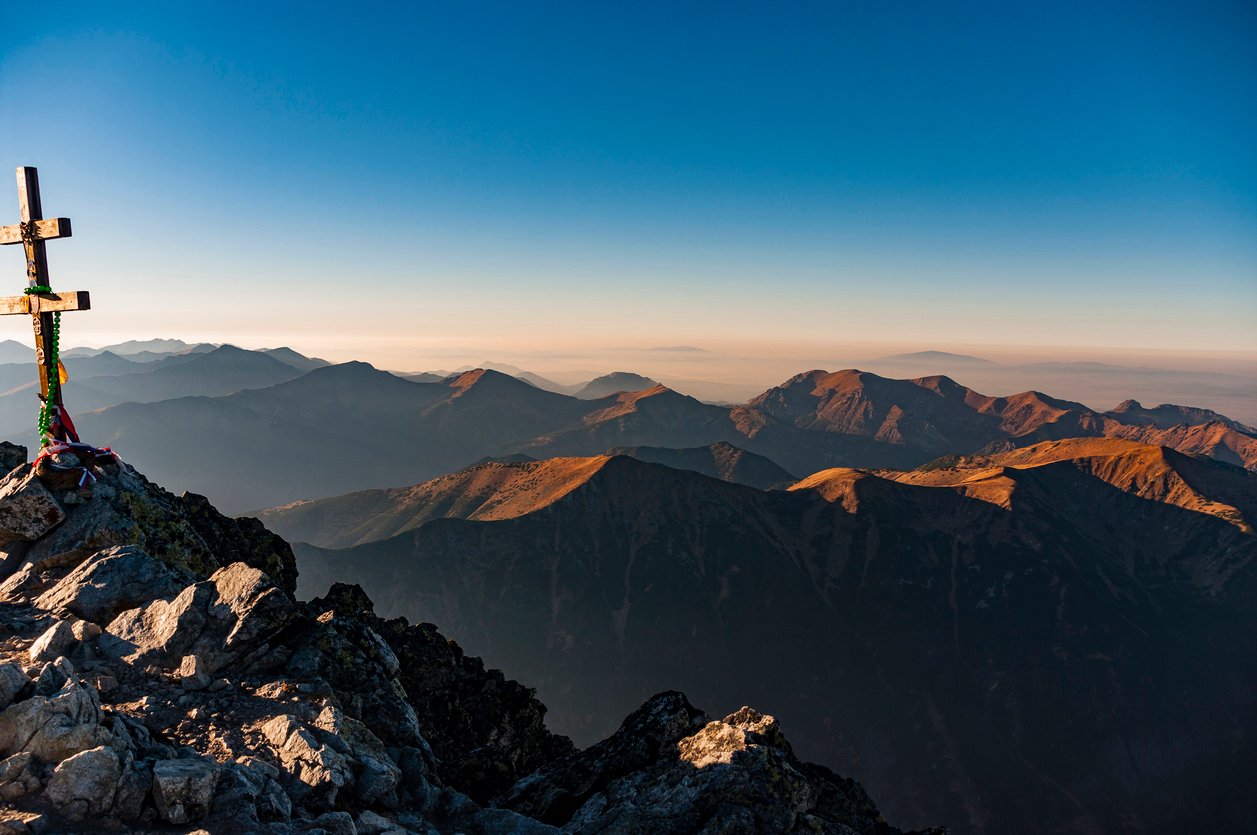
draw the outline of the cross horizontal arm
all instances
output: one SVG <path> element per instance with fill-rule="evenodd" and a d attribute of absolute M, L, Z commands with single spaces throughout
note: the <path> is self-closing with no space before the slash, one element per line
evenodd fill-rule
<path fill-rule="evenodd" d="M 32 314 L 90 309 L 90 296 L 88 291 L 60 292 L 29 294 L 20 296 L 0 297 L 0 315 L 19 314 Z"/>
<path fill-rule="evenodd" d="M 47 240 L 70 237 L 72 233 L 70 219 L 66 218 L 55 218 L 34 221 L 34 238 L 41 240 Z M 0 245 L 18 244 L 23 242 L 20 224 L 14 224 L 7 226 L 0 227 Z"/>

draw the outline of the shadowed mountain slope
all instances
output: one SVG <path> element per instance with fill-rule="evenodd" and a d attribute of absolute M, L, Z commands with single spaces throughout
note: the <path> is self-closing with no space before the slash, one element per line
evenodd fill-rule
<path fill-rule="evenodd" d="M 679 469 L 693 470 L 727 482 L 747 483 L 742 478 L 755 479 L 763 489 L 792 482 L 791 476 L 769 461 L 724 443 L 688 450 L 652 448 L 619 449 L 594 457 L 509 460 L 488 461 L 411 487 L 363 491 L 325 499 L 307 500 L 265 510 L 257 514 L 270 529 L 287 539 L 329 548 L 343 548 L 383 539 L 413 529 L 435 518 L 455 518 L 488 521 L 514 518 L 541 510 L 579 487 L 597 474 L 613 456 L 623 455 Z"/>
<path fill-rule="evenodd" d="M 557 729 L 584 742 L 612 728 L 616 717 L 667 679 L 724 708 L 748 687 L 798 733 L 796 748 L 875 787 L 895 788 L 885 813 L 897 825 L 940 820 L 960 831 L 1150 831 L 1204 820 L 1218 828 L 1252 813 L 1239 776 L 1252 761 L 1254 670 L 1236 659 L 1252 657 L 1257 624 L 1257 538 L 1217 512 L 1217 505 L 1250 506 L 1254 476 L 1239 469 L 1115 443 L 1112 449 L 1038 447 L 998 464 L 1013 483 L 1006 504 L 968 495 L 956 476 L 902 475 L 943 485 L 931 486 L 850 470 L 820 476 L 790 492 L 765 492 L 623 457 L 607 459 L 575 488 L 522 515 L 490 522 L 440 517 L 392 538 L 339 551 L 298 547 L 304 592 L 318 593 L 335 578 L 361 582 L 384 612 L 438 620 L 465 646 L 535 682 Z M 478 493 L 459 510 L 471 517 L 492 501 Z"/>
<path fill-rule="evenodd" d="M 708 446 L 685 449 L 676 449 L 657 447 L 616 447 L 607 452 L 611 455 L 626 455 L 644 461 L 696 472 L 725 481 L 742 484 L 762 489 L 784 485 L 795 480 L 791 474 L 766 457 L 748 452 L 727 442 L 722 441 Z"/>
<path fill-rule="evenodd" d="M 123 403 L 148 403 L 186 396 L 219 396 L 252 387 L 265 387 L 291 379 L 303 372 L 266 354 L 225 345 L 207 352 L 173 355 L 153 363 L 135 363 L 109 353 L 65 360 L 72 381 L 66 390 L 66 402 L 73 415 Z M 35 383 L 31 382 L 28 390 L 19 390 L 0 398 L 0 434 L 24 438 L 32 432 L 30 415 Z M 79 368 L 87 369 L 89 377 L 78 376 Z M 27 367 L 33 381 L 36 371 L 32 365 Z M 94 373 L 115 368 L 113 373 Z"/>
<path fill-rule="evenodd" d="M 120 406 L 81 416 L 78 424 L 86 437 L 127 451 L 128 459 L 171 483 L 201 491 L 232 512 L 384 485 L 407 484 L 464 466 L 489 454 L 504 454 L 556 421 L 571 421 L 585 408 L 581 401 L 543 391 L 506 375 L 491 371 L 469 372 L 435 383 L 415 383 L 358 362 L 320 368 L 282 384 L 219 398 L 189 399 Z"/>

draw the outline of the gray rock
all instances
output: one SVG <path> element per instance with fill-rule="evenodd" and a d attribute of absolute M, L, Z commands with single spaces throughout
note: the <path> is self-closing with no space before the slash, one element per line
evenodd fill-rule
<path fill-rule="evenodd" d="M 254 800 L 255 808 L 259 819 L 263 821 L 281 821 L 288 820 L 292 814 L 292 800 L 275 779 L 266 778 L 260 792 Z"/>
<path fill-rule="evenodd" d="M 321 815 L 313 821 L 314 825 L 330 835 L 358 835 L 354 820 L 348 812 L 329 812 Z"/>
<path fill-rule="evenodd" d="M 398 805 L 397 789 L 402 777 L 402 770 L 389 756 L 382 742 L 362 723 L 346 715 L 337 708 L 328 706 L 315 718 L 314 727 L 322 732 L 320 739 L 343 753 L 348 754 L 355 777 L 353 788 L 355 796 L 363 803 L 392 809 Z"/>
<path fill-rule="evenodd" d="M 34 680 L 34 695 L 48 697 L 52 696 L 62 689 L 70 679 L 73 674 L 73 668 L 69 663 L 68 659 L 61 657 L 50 663 L 43 664 Z"/>
<path fill-rule="evenodd" d="M 123 611 L 160 599 L 172 597 L 191 582 L 190 575 L 151 556 L 136 546 L 120 546 L 96 552 L 35 601 L 38 607 L 56 612 L 68 612 L 93 623 L 107 624 Z"/>
<path fill-rule="evenodd" d="M 353 775 L 349 761 L 345 756 L 319 741 L 314 732 L 302 725 L 294 716 L 285 714 L 262 723 L 258 729 L 269 744 L 287 775 L 289 790 L 297 793 L 304 802 L 322 804 L 324 808 L 334 802 L 338 791 L 352 781 Z"/>
<path fill-rule="evenodd" d="M 36 772 L 37 762 L 31 752 L 19 752 L 0 762 L 0 799 L 10 802 L 19 797 L 36 792 L 40 787 L 40 780 Z"/>
<path fill-rule="evenodd" d="M 113 805 L 113 814 L 123 821 L 132 822 L 140 819 L 144 807 L 144 803 L 152 789 L 153 779 L 151 764 L 135 761 L 133 756 L 128 752 L 124 758 Z"/>
<path fill-rule="evenodd" d="M 26 463 L 28 456 L 28 447 L 7 441 L 0 441 L 0 473 L 7 473 Z"/>
<path fill-rule="evenodd" d="M 187 690 L 199 690 L 204 689 L 210 684 L 212 679 L 206 670 L 204 663 L 198 655 L 188 655 L 183 658 L 179 669 L 180 681 L 183 688 Z"/>
<path fill-rule="evenodd" d="M 116 754 L 107 747 L 101 746 L 77 754 L 64 760 L 55 768 L 45 788 L 46 797 L 58 808 L 60 813 L 72 820 L 80 820 L 91 815 L 100 815 L 112 808 L 120 773 L 120 763 Z"/>
<path fill-rule="evenodd" d="M 677 742 L 706 726 L 709 717 L 689 703 L 684 695 L 674 690 L 655 695 L 627 718 L 614 735 L 585 750 L 550 764 L 520 781 L 500 798 L 498 804 L 547 823 L 560 826 L 567 823 L 573 813 L 601 788 L 613 780 L 651 766 L 660 760 L 675 756 Z"/>
<path fill-rule="evenodd" d="M 237 657 L 249 652 L 297 618 L 297 610 L 291 599 L 260 570 L 242 563 L 235 563 L 215 572 L 209 580 L 214 584 L 216 594 L 212 603 L 211 614 L 228 626 L 227 635 L 213 643 L 226 651 L 209 653 L 207 660 L 212 670 L 220 670 Z"/>
<path fill-rule="evenodd" d="M 398 825 L 392 821 L 370 810 L 366 810 L 359 814 L 354 823 L 358 835 L 379 835 L 398 830 Z"/>
<path fill-rule="evenodd" d="M 0 481 L 0 546 L 17 541 L 33 541 L 43 536 L 63 522 L 66 517 L 65 511 L 53 495 L 31 471 L 29 466 L 24 466 L 12 471 Z"/>
<path fill-rule="evenodd" d="M 194 641 L 200 636 L 208 621 L 207 609 L 214 592 L 213 584 L 202 582 L 187 587 L 171 601 L 157 600 L 142 609 L 133 609 L 123 612 L 108 625 L 105 631 L 118 640 L 104 642 L 106 651 L 138 666 L 155 665 L 169 669 L 179 665 Z"/>
<path fill-rule="evenodd" d="M 40 635 L 28 649 L 28 657 L 33 662 L 43 662 L 52 661 L 66 654 L 71 647 L 78 643 L 78 639 L 74 634 L 72 621 L 63 620 L 57 622 Z"/>
<path fill-rule="evenodd" d="M 265 657 L 273 648 L 267 640 L 288 626 L 298 615 L 295 603 L 259 570 L 240 562 L 216 571 L 210 580 L 190 585 L 171 600 L 156 600 L 142 607 L 121 612 L 106 628 L 111 638 L 102 643 L 106 652 L 138 666 L 155 665 L 168 669 L 180 666 L 187 655 L 199 655 L 207 686 L 215 672 L 242 663 L 248 664 Z M 288 656 L 284 652 L 274 665 L 281 664 Z"/>
<path fill-rule="evenodd" d="M 54 667 L 65 677 L 65 682 L 59 690 L 49 696 L 38 694 L 12 705 L 0 714 L 0 756 L 6 756 L 26 750 L 44 763 L 57 763 L 77 753 L 110 743 L 114 736 L 101 725 L 102 717 L 98 697 L 94 690 L 79 683 L 67 661 L 60 658 Z"/>
<path fill-rule="evenodd" d="M 21 667 L 14 663 L 2 663 L 0 667 L 0 712 L 8 707 L 14 700 L 25 685 L 29 683 L 29 679 Z"/>
<path fill-rule="evenodd" d="M 209 810 L 219 778 L 219 769 L 216 763 L 207 759 L 158 760 L 154 763 L 152 790 L 155 805 L 162 820 L 174 824 L 183 824 L 202 818 Z"/>
<path fill-rule="evenodd" d="M 102 630 L 100 626 L 91 622 L 80 620 L 76 618 L 71 621 L 71 631 L 74 638 L 81 643 L 89 643 L 93 641 L 102 634 Z"/>
<path fill-rule="evenodd" d="M 486 809 L 475 814 L 473 820 L 475 830 L 496 835 L 555 835 L 562 830 L 505 809 Z"/>
<path fill-rule="evenodd" d="M 37 595 L 47 586 L 40 573 L 30 566 L 20 566 L 0 584 L 0 600 L 15 603 L 25 603 L 33 596 Z"/>

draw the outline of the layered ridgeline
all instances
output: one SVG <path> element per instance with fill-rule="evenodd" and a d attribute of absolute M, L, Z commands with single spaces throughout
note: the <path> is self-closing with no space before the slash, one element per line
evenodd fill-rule
<path fill-rule="evenodd" d="M 68 352 L 63 360 L 71 380 L 66 400 L 76 415 L 123 403 L 146 403 L 187 396 L 220 396 L 251 388 L 265 387 L 292 379 L 328 363 L 309 358 L 287 348 L 252 351 L 229 345 L 187 346 L 175 340 L 153 340 L 113 347 L 132 353 L 121 354 L 109 349 L 90 353 L 86 348 Z M 37 373 L 33 361 L 0 365 L 0 435 L 34 442 L 31 414 L 37 404 Z M 151 349 L 184 346 L 182 351 L 158 354 Z"/>
<path fill-rule="evenodd" d="M 555 729 L 585 744 L 612 731 L 623 714 L 661 687 L 678 686 L 702 703 L 730 711 L 747 698 L 782 718 L 802 755 L 859 778 L 897 826 L 941 822 L 960 832 L 1237 831 L 1252 821 L 1253 805 L 1255 654 L 1257 650 L 1257 476 L 1234 465 L 1122 439 L 1052 440 L 993 454 L 945 459 L 911 471 L 826 469 L 784 491 L 764 491 L 618 455 L 491 463 L 400 491 L 380 491 L 277 509 L 264 515 L 268 526 L 293 539 L 346 549 L 297 546 L 304 594 L 321 594 L 335 579 L 362 583 L 384 613 L 434 620 L 468 648 L 536 685 Z M 770 410 L 801 415 L 812 396 L 792 397 L 787 386 Z M 899 436 L 926 434 L 923 422 L 897 418 Z M 939 432 L 969 431 L 943 414 L 930 415 Z M 818 419 L 839 420 L 838 411 L 815 410 Z"/>
<path fill-rule="evenodd" d="M 1249 467 L 1257 466 L 1257 437 L 1250 429 L 1206 410 L 1163 406 L 1156 410 L 1127 408 L 1104 414 L 1035 392 L 988 398 L 941 376 L 898 381 L 859 371 L 801 374 L 738 407 L 710 405 L 660 386 L 588 399 L 548 391 L 506 374 L 480 369 L 426 382 L 405 379 L 358 362 L 302 373 L 290 365 L 280 373 L 293 377 L 272 385 L 252 385 L 225 396 L 174 397 L 146 403 L 147 396 L 77 417 L 86 436 L 128 451 L 128 458 L 163 482 L 205 493 L 231 513 L 363 489 L 405 486 L 491 458 L 522 454 L 535 458 L 598 455 L 617 448 L 697 449 L 724 443 L 765 458 L 795 478 L 836 466 L 911 468 L 943 455 L 979 453 L 1073 436 L 1116 437 L 1163 445 Z M 1176 409 L 1183 422 L 1167 425 Z"/>
<path fill-rule="evenodd" d="M 291 548 L 254 520 L 225 518 L 199 496 L 167 494 L 124 464 L 106 463 L 89 490 L 66 489 L 67 474 L 22 465 L 0 481 L 0 828 L 5 832 L 198 831 L 244 833 L 509 833 L 523 835 L 565 832 L 753 833 L 774 832 L 892 835 L 861 786 L 795 756 L 775 718 L 744 707 L 720 719 L 709 717 L 674 690 L 652 696 L 600 742 L 582 751 L 544 726 L 545 709 L 530 690 L 467 656 L 432 625 L 378 617 L 360 587 L 338 584 L 307 604 L 293 598 L 296 575 Z"/>

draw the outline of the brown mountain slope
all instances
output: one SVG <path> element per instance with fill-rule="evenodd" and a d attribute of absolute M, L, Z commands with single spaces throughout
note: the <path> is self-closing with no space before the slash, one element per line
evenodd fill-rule
<path fill-rule="evenodd" d="M 333 548 L 342 548 L 393 536 L 438 518 L 457 518 L 489 521 L 513 518 L 540 510 L 583 484 L 606 464 L 610 455 L 584 458 L 558 458 L 536 461 L 486 463 L 407 488 L 364 491 L 326 499 L 298 502 L 264 511 L 258 515 L 270 529 L 288 539 Z"/>
<path fill-rule="evenodd" d="M 1257 434 L 1257 429 L 1229 418 L 1212 410 L 1208 409 L 1164 403 L 1154 407 L 1145 407 L 1139 401 L 1128 399 L 1104 414 L 1126 424 L 1139 425 L 1151 425 L 1163 429 L 1184 425 L 1197 425 L 1213 423 L 1221 423 L 1239 432 L 1251 435 Z"/>
<path fill-rule="evenodd" d="M 1178 425 L 1163 429 L 1155 426 L 1131 426 L 1123 424 L 1106 424 L 1107 435 L 1170 447 L 1186 453 L 1203 455 L 1252 470 L 1257 468 L 1257 438 L 1237 430 L 1223 421 L 1199 425 Z"/>
<path fill-rule="evenodd" d="M 607 451 L 611 455 L 622 454 L 644 461 L 661 464 L 678 469 L 686 469 L 725 481 L 766 489 L 787 484 L 796 480 L 791 474 L 766 457 L 747 451 L 725 441 L 720 441 L 710 445 L 696 448 L 678 449 L 659 447 L 617 447 Z"/>
<path fill-rule="evenodd" d="M 878 474 L 908 484 L 954 487 L 971 496 L 1007 506 L 1016 483 L 1008 470 L 1023 470 L 1063 463 L 1139 497 L 1218 517 L 1252 534 L 1257 520 L 1257 475 L 1204 458 L 1190 456 L 1169 448 L 1115 438 L 1075 438 L 1040 444 L 988 456 L 963 457 L 947 461 L 947 466 L 930 466 L 907 472 L 882 471 Z M 1006 495 L 995 485 L 1007 487 Z"/>
<path fill-rule="evenodd" d="M 985 396 L 941 375 L 899 381 L 856 370 L 830 372 L 816 370 L 799 375 L 751 400 L 745 422 L 752 423 L 760 414 L 802 429 L 866 437 L 920 455 L 970 454 L 1075 437 L 1115 437 L 1174 448 L 1185 453 L 1202 454 L 1251 469 L 1257 468 L 1257 438 L 1244 432 L 1245 427 L 1206 410 L 1163 406 L 1154 411 L 1131 407 L 1101 414 L 1081 404 L 1032 391 L 1003 397 Z M 1187 420 L 1209 418 L 1209 423 L 1165 425 L 1171 412 Z"/>

